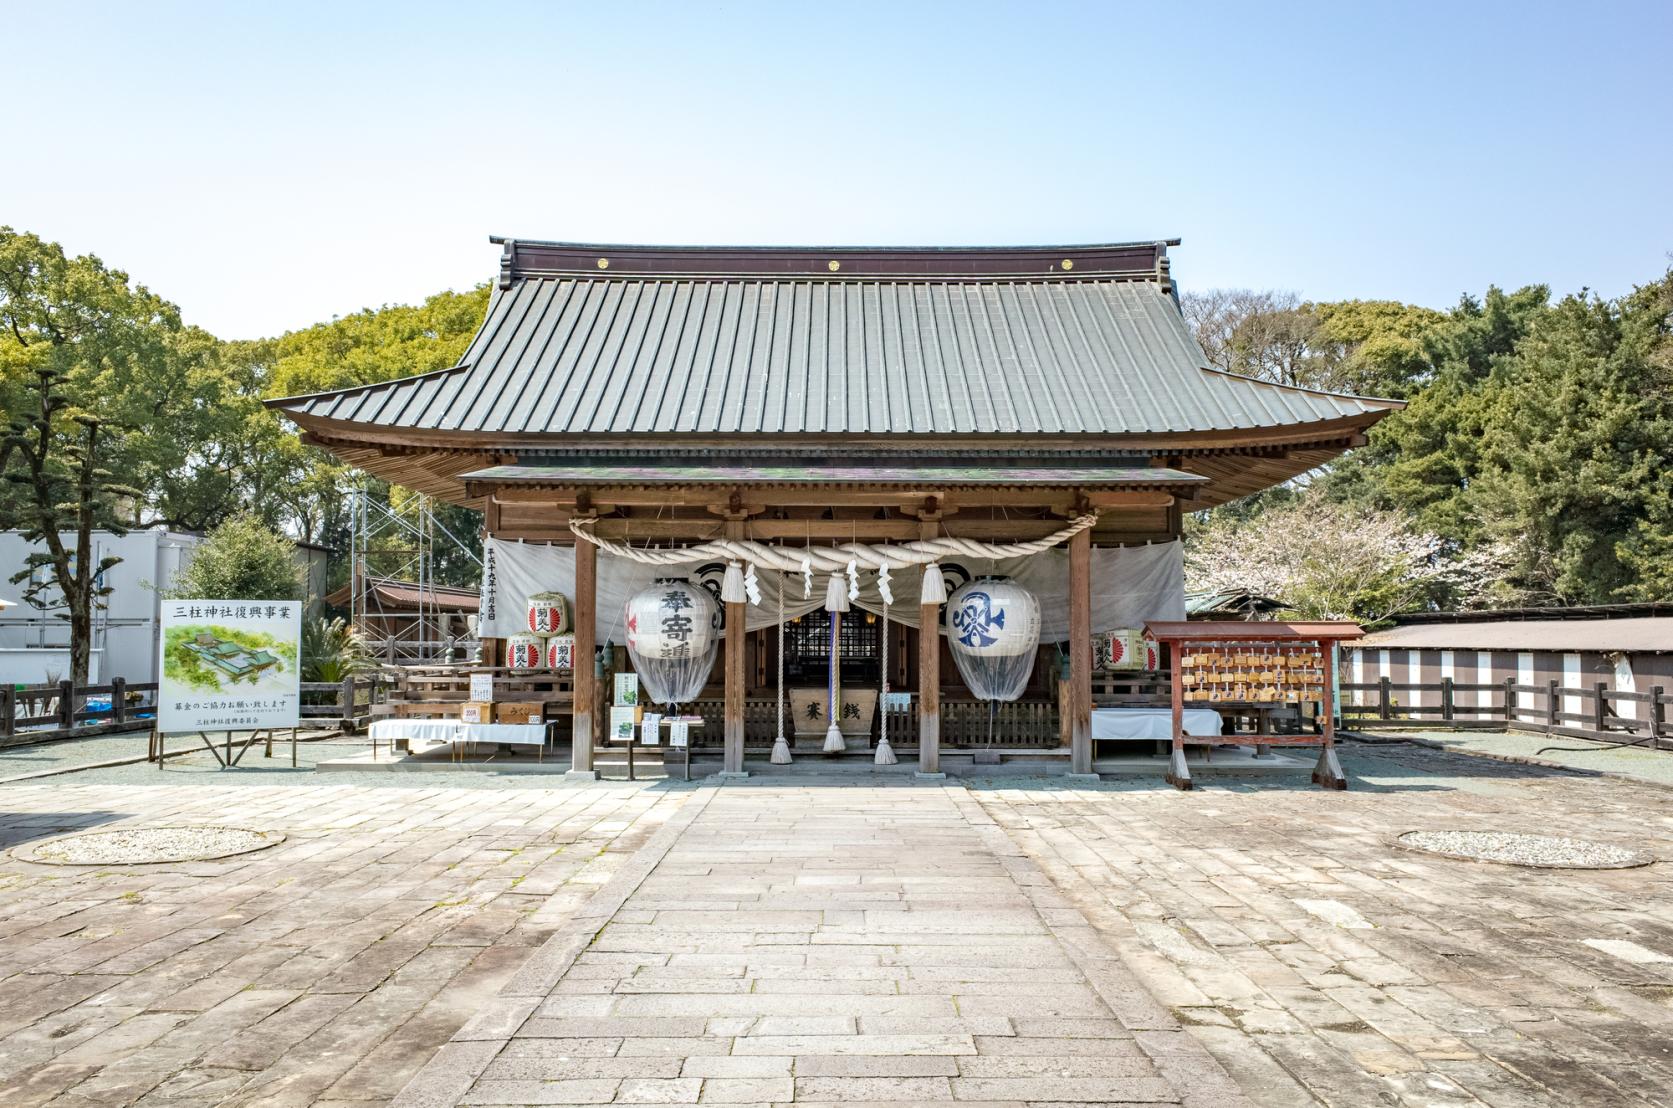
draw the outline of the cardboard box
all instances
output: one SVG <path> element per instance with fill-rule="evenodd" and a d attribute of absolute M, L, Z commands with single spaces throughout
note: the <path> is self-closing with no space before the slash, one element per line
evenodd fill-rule
<path fill-rule="evenodd" d="M 495 722 L 505 724 L 521 724 L 540 723 L 544 721 L 544 702 L 503 702 L 494 705 Z"/>
<path fill-rule="evenodd" d="M 469 724 L 487 724 L 493 722 L 493 713 L 494 705 L 488 702 L 470 701 L 463 704 L 461 708 L 460 718 L 462 722 Z"/>

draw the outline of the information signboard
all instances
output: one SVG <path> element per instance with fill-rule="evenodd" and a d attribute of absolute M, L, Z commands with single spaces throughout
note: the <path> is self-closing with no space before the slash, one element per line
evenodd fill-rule
<path fill-rule="evenodd" d="M 301 602 L 294 601 L 209 600 L 163 600 L 161 613 L 162 661 L 158 694 L 158 729 L 161 733 L 248 730 L 299 726 Z"/>

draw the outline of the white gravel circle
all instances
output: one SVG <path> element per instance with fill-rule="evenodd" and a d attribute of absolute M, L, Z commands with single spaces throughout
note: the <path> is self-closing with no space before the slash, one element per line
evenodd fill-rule
<path fill-rule="evenodd" d="M 1419 830 L 1403 833 L 1397 840 L 1402 846 L 1461 859 L 1543 868 L 1609 869 L 1642 866 L 1656 861 L 1652 855 L 1609 844 L 1572 838 L 1492 831 Z"/>
<path fill-rule="evenodd" d="M 21 860 L 48 865 L 135 865 L 212 860 L 269 848 L 285 841 L 283 833 L 211 826 L 181 827 L 134 828 L 83 832 L 19 846 L 12 853 Z"/>

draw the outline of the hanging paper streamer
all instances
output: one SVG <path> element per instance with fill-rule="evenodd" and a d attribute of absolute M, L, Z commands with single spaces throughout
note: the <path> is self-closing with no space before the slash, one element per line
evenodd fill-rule
<path fill-rule="evenodd" d="M 891 585 L 889 565 L 886 561 L 879 570 L 877 579 L 878 591 L 886 607 L 894 602 Z"/>
<path fill-rule="evenodd" d="M 743 582 L 748 601 L 752 605 L 759 605 L 762 597 L 754 563 L 748 563 Z"/>
<path fill-rule="evenodd" d="M 744 603 L 747 597 L 742 569 L 738 562 L 729 562 L 725 569 L 721 593 L 721 600 L 726 603 Z"/>
<path fill-rule="evenodd" d="M 1021 695 L 1032 672 L 1039 639 L 1040 614 L 1038 602 L 1033 594 L 1008 577 L 981 577 L 956 590 L 948 602 L 949 643 L 955 663 L 968 687 L 981 699 L 1013 701 Z"/>
<path fill-rule="evenodd" d="M 632 597 L 626 605 L 627 649 L 653 703 L 668 704 L 685 703 L 695 698 L 709 678 L 719 644 L 720 608 L 708 591 L 682 578 L 662 579 Z"/>
<path fill-rule="evenodd" d="M 933 562 L 925 567 L 923 574 L 920 601 L 921 605 L 939 605 L 946 602 L 947 594 L 945 581 L 940 565 Z"/>
<path fill-rule="evenodd" d="M 857 567 L 857 562 L 850 560 L 845 567 L 848 579 L 848 598 L 851 602 L 858 599 L 860 594 Z"/>

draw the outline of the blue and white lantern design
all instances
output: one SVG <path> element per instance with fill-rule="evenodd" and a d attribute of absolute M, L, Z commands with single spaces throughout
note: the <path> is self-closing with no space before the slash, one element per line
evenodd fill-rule
<path fill-rule="evenodd" d="M 1032 672 L 1039 639 L 1040 615 L 1037 597 L 1013 580 L 1005 577 L 980 577 L 959 588 L 946 602 L 950 649 L 964 681 L 980 699 L 1013 701 L 1021 695 Z"/>
<path fill-rule="evenodd" d="M 625 617 L 627 650 L 653 704 L 681 704 L 694 698 L 707 681 L 719 644 L 720 607 L 707 590 L 682 578 L 661 579 L 628 600 Z"/>

